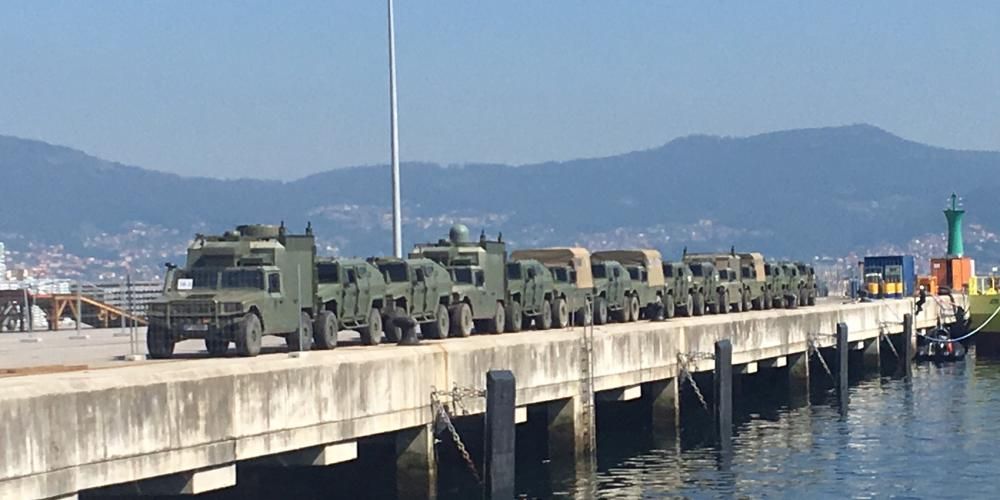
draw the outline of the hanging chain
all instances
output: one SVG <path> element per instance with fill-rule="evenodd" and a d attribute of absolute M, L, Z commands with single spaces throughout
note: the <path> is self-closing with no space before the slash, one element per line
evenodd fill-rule
<path fill-rule="evenodd" d="M 468 410 L 463 403 L 463 399 L 474 397 L 485 397 L 485 391 L 471 388 L 466 388 L 455 385 L 451 391 L 441 391 L 431 390 L 431 401 L 433 410 L 437 419 L 444 425 L 466 466 L 478 484 L 482 484 L 482 479 L 471 456 L 456 430 L 445 404 L 441 400 L 442 396 L 450 398 L 452 403 L 460 407 L 464 413 L 468 414 Z"/>
<path fill-rule="evenodd" d="M 820 362 L 824 370 L 828 375 L 833 382 L 836 383 L 836 380 L 826 362 L 820 350 L 818 345 L 815 341 L 815 335 L 810 335 L 808 342 L 809 350 L 816 355 Z"/>
<path fill-rule="evenodd" d="M 883 324 L 880 324 L 879 329 L 879 335 L 880 339 L 884 339 L 888 344 L 890 348 L 896 359 L 900 358 L 899 354 L 896 349 L 893 343 L 889 337 L 887 333 Z"/>
<path fill-rule="evenodd" d="M 679 362 L 681 373 L 688 382 L 694 391 L 701 405 L 707 413 L 711 413 L 706 400 L 695 381 L 688 364 L 693 360 L 698 359 L 714 359 L 714 355 L 706 353 L 678 353 L 677 357 Z"/>

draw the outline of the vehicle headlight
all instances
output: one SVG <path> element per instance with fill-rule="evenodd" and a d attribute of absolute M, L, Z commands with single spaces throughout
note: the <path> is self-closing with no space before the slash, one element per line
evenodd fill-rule
<path fill-rule="evenodd" d="M 222 304 L 223 308 L 223 313 L 229 314 L 234 313 L 238 313 L 243 311 L 243 304 L 239 302 L 227 302 Z"/>

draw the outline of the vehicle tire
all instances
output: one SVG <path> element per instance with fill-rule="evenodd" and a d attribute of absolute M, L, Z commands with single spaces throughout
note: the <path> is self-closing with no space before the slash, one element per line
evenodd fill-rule
<path fill-rule="evenodd" d="M 569 313 L 568 306 L 564 298 L 557 298 L 553 305 L 552 314 L 553 324 L 555 328 L 564 328 L 569 326 Z"/>
<path fill-rule="evenodd" d="M 588 301 L 584 306 L 579 309 L 574 313 L 575 317 L 575 323 L 581 326 L 589 326 L 593 321 L 593 313 L 592 304 Z"/>
<path fill-rule="evenodd" d="M 627 295 L 624 299 L 625 301 L 618 310 L 609 311 L 609 315 L 613 321 L 620 323 L 624 323 L 629 320 L 628 313 L 629 309 L 628 299 Z"/>
<path fill-rule="evenodd" d="M 796 309 L 798 304 L 797 303 L 797 295 L 791 294 L 785 297 L 786 302 L 785 307 L 788 309 Z"/>
<path fill-rule="evenodd" d="M 748 292 L 743 292 L 742 296 L 741 305 L 741 311 L 750 311 L 752 308 L 751 300 Z"/>
<path fill-rule="evenodd" d="M 366 326 L 358 328 L 363 345 L 376 345 L 380 344 L 382 340 L 383 330 L 381 311 L 377 308 L 373 307 L 369 313 Z"/>
<path fill-rule="evenodd" d="M 150 359 L 168 359 L 172 357 L 174 352 L 175 342 L 168 331 L 163 326 L 151 325 L 147 328 L 146 339 L 147 348 Z"/>
<path fill-rule="evenodd" d="M 507 306 L 505 317 L 505 330 L 512 333 L 521 331 L 524 321 L 521 305 L 519 302 L 511 301 Z"/>
<path fill-rule="evenodd" d="M 761 310 L 770 310 L 773 306 L 773 299 L 770 290 L 765 289 L 761 298 Z"/>
<path fill-rule="evenodd" d="M 540 314 L 538 316 L 535 323 L 536 328 L 542 330 L 547 330 L 552 328 L 553 321 L 552 306 L 551 302 L 547 299 L 543 301 L 543 302 Z"/>
<path fill-rule="evenodd" d="M 756 298 L 751 300 L 751 308 L 754 310 L 761 310 L 763 307 L 763 297 L 759 297 L 761 298 Z"/>
<path fill-rule="evenodd" d="M 808 297 L 808 300 L 807 305 L 811 306 L 815 306 L 816 304 L 816 297 L 815 292 L 811 292 Z"/>
<path fill-rule="evenodd" d="M 505 314 L 505 308 L 503 304 L 497 301 L 494 315 L 493 317 L 485 320 L 483 322 L 485 333 L 496 334 L 503 333 L 506 321 Z"/>
<path fill-rule="evenodd" d="M 695 292 L 692 296 L 692 307 L 691 314 L 694 316 L 702 316 L 705 314 L 706 308 L 704 301 L 703 294 L 700 292 Z"/>
<path fill-rule="evenodd" d="M 447 307 L 442 304 L 438 304 L 435 309 L 435 320 L 426 322 L 420 324 L 421 332 L 423 337 L 429 339 L 441 339 L 449 334 L 451 326 L 451 318 Z"/>
<path fill-rule="evenodd" d="M 313 321 L 307 312 L 302 311 L 300 319 L 300 323 L 302 331 L 300 336 L 298 330 L 285 335 L 286 345 L 289 352 L 308 351 L 312 347 L 313 335 L 312 327 Z"/>
<path fill-rule="evenodd" d="M 594 323 L 597 325 L 603 325 L 608 323 L 608 311 L 606 298 L 602 297 L 597 297 L 595 301 L 594 310 Z"/>
<path fill-rule="evenodd" d="M 738 313 L 743 312 L 743 303 L 744 299 L 742 295 L 741 295 L 736 302 L 732 304 L 732 311 Z"/>
<path fill-rule="evenodd" d="M 628 322 L 634 322 L 639 321 L 641 311 L 639 302 L 638 297 L 633 295 L 628 302 L 628 316 L 629 314 Z"/>
<path fill-rule="evenodd" d="M 450 337 L 469 337 L 473 329 L 473 318 L 470 306 L 466 303 L 461 303 L 452 307 L 450 311 L 451 315 L 450 320 Z"/>
<path fill-rule="evenodd" d="M 668 295 L 663 305 L 664 315 L 664 319 L 671 319 L 675 317 L 677 313 L 676 308 L 676 303 L 675 299 L 672 295 Z"/>
<path fill-rule="evenodd" d="M 803 289 L 800 289 L 798 295 L 798 304 L 802 306 L 806 306 L 808 303 L 808 294 L 807 290 Z"/>
<path fill-rule="evenodd" d="M 717 314 L 727 314 L 730 310 L 731 304 L 730 306 L 728 292 L 718 292 L 717 303 Z"/>
<path fill-rule="evenodd" d="M 315 347 L 322 350 L 332 349 L 336 347 L 338 342 L 339 322 L 336 314 L 333 311 L 325 310 L 320 312 L 314 320 L 313 329 L 313 339 Z"/>
<path fill-rule="evenodd" d="M 235 337 L 236 351 L 239 356 L 248 357 L 256 356 L 260 353 L 262 341 L 262 326 L 260 320 L 253 312 L 245 314 L 238 324 Z"/>
<path fill-rule="evenodd" d="M 210 356 L 215 357 L 221 357 L 225 356 L 229 348 L 229 341 L 222 336 L 217 334 L 211 334 L 204 339 L 206 348 Z"/>

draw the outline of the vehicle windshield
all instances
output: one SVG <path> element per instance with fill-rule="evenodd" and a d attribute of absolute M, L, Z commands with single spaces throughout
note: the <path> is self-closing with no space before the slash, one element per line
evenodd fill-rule
<path fill-rule="evenodd" d="M 568 273 L 566 268 L 558 267 L 553 267 L 549 268 L 552 273 L 553 277 L 555 281 L 564 282 L 569 282 L 569 278 Z"/>
<path fill-rule="evenodd" d="M 746 279 L 749 278 L 754 278 L 753 272 L 752 268 L 748 268 L 744 267 L 746 268 L 742 268 L 742 277 Z"/>
<path fill-rule="evenodd" d="M 393 262 L 391 263 L 384 263 L 377 265 L 380 271 L 388 282 L 404 282 L 408 281 L 406 264 L 401 262 Z"/>
<path fill-rule="evenodd" d="M 339 274 L 339 263 L 321 263 L 317 264 L 318 283 L 337 283 L 340 281 Z"/>
<path fill-rule="evenodd" d="M 176 290 L 203 289 L 217 289 L 219 273 L 218 269 L 193 269 L 191 270 L 177 273 L 177 278 L 175 288 Z"/>
<path fill-rule="evenodd" d="M 629 274 L 631 279 L 634 280 L 641 280 L 641 272 L 639 268 L 632 267 L 628 268 L 628 274 Z"/>
<path fill-rule="evenodd" d="M 592 265 L 592 271 L 593 277 L 599 279 L 603 278 L 607 278 L 607 268 L 603 265 Z"/>
<path fill-rule="evenodd" d="M 664 275 L 666 278 L 670 278 L 674 277 L 674 270 L 673 266 L 663 266 L 663 271 Z"/>
<path fill-rule="evenodd" d="M 703 266 L 695 264 L 690 266 L 690 269 L 693 275 L 699 277 L 703 276 Z"/>
<path fill-rule="evenodd" d="M 257 269 L 232 269 L 223 271 L 221 283 L 222 288 L 239 288 L 264 289 L 264 273 Z"/>
<path fill-rule="evenodd" d="M 473 284 L 473 273 L 471 269 L 467 268 L 454 268 L 450 270 L 453 280 L 457 283 L 462 283 Z"/>
<path fill-rule="evenodd" d="M 507 263 L 507 275 L 508 279 L 516 279 L 514 280 L 522 279 L 522 271 L 520 263 Z"/>

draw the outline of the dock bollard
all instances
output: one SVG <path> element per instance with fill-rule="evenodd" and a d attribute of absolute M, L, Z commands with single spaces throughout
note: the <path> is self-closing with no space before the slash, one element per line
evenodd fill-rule
<path fill-rule="evenodd" d="M 900 363 L 899 370 L 900 374 L 909 378 L 912 374 L 911 362 L 914 357 L 913 315 L 907 312 L 903 317 L 903 322 L 902 345 L 900 350 L 899 363 Z"/>
<path fill-rule="evenodd" d="M 515 425 L 516 383 L 513 373 L 508 370 L 490 370 L 486 375 L 485 456 L 485 486 L 487 499 L 510 499 L 515 497 Z"/>
<path fill-rule="evenodd" d="M 848 367 L 849 355 L 848 328 L 846 323 L 841 322 L 836 324 L 836 351 L 838 359 L 837 367 L 838 366 L 836 382 L 839 400 L 842 409 L 845 409 L 848 401 Z"/>
<path fill-rule="evenodd" d="M 419 345 L 419 340 L 416 329 L 417 327 L 417 322 L 411 317 L 403 315 L 394 315 L 391 320 L 392 325 L 400 330 L 401 334 L 397 345 L 406 346 Z"/>
<path fill-rule="evenodd" d="M 732 385 L 733 381 L 732 370 L 732 345 L 730 340 L 724 339 L 715 343 L 714 352 L 714 360 L 715 364 L 713 373 L 714 399 L 714 411 L 715 429 L 720 447 L 724 450 L 731 448 L 732 434 Z"/>

